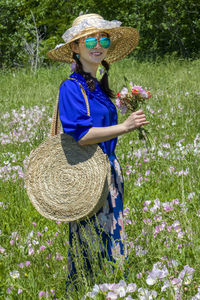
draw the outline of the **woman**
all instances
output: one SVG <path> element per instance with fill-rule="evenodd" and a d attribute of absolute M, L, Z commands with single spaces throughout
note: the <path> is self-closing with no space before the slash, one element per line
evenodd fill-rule
<path fill-rule="evenodd" d="M 115 149 L 117 142 L 117 137 L 149 123 L 146 119 L 144 113 L 140 110 L 133 113 L 121 124 L 117 124 L 117 112 L 115 107 L 109 98 L 113 96 L 113 92 L 109 89 L 108 80 L 109 63 L 121 59 L 131 52 L 137 45 L 139 37 L 138 33 L 135 29 L 127 27 L 120 27 L 121 22 L 117 21 L 107 21 L 97 14 L 89 14 L 78 17 L 74 22 L 71 28 L 67 30 L 63 36 L 65 44 L 60 45 L 48 53 L 49 57 L 54 60 L 70 62 L 75 61 L 76 65 L 75 72 L 71 74 L 70 78 L 75 80 L 66 80 L 60 85 L 59 100 L 59 115 L 64 132 L 73 136 L 82 146 L 92 144 L 98 144 L 108 156 L 110 162 L 112 174 L 110 192 L 103 208 L 97 213 L 96 217 L 92 217 L 90 221 L 72 222 L 69 225 L 69 239 L 70 245 L 76 252 L 75 239 L 82 248 L 82 256 L 87 257 L 85 261 L 87 268 L 91 270 L 91 262 L 88 258 L 91 252 L 87 249 L 94 246 L 89 245 L 88 238 L 96 244 L 97 240 L 94 236 L 94 233 L 101 238 L 98 240 L 100 252 L 100 259 L 106 257 L 111 261 L 115 261 L 121 259 L 126 255 L 124 250 L 123 237 L 124 234 L 122 212 L 123 214 L 123 182 L 121 170 L 119 163 L 115 155 Z M 71 277 L 76 274 L 78 265 L 74 263 L 76 259 L 72 257 L 72 250 L 69 250 L 69 263 L 68 267 Z M 97 81 L 96 76 L 97 70 L 100 64 L 105 67 L 105 72 L 100 82 Z M 87 114 L 87 110 L 83 95 L 79 83 L 83 86 L 88 98 L 90 111 L 90 115 Z M 92 225 L 95 230 L 91 230 Z"/>

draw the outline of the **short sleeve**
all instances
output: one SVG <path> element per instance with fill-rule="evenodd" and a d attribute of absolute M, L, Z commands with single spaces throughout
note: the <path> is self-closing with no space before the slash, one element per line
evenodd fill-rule
<path fill-rule="evenodd" d="M 71 135 L 76 141 L 80 140 L 89 130 L 93 126 L 93 121 L 91 116 L 87 114 L 87 109 L 84 97 L 78 82 L 70 80 L 66 80 L 60 87 L 59 96 L 59 115 L 62 125 L 64 132 Z"/>

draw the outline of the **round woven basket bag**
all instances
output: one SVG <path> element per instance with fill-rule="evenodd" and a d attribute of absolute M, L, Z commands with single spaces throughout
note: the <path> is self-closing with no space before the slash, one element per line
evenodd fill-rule
<path fill-rule="evenodd" d="M 68 222 L 80 220 L 90 217 L 97 213 L 104 204 L 109 192 L 111 177 L 110 163 L 107 156 L 97 144 L 94 145 L 82 146 L 69 135 L 65 134 L 57 134 L 58 130 L 58 100 L 57 102 L 51 128 L 51 137 L 48 138 L 37 148 L 31 152 L 25 178 L 26 189 L 30 200 L 38 212 L 43 216 L 49 219 Z M 87 97 L 84 90 L 81 85 L 81 87 L 89 113 L 89 107 Z"/>

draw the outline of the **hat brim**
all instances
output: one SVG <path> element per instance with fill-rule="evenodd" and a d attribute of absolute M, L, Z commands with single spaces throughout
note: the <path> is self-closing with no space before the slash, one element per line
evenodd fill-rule
<path fill-rule="evenodd" d="M 69 44 L 82 37 L 100 32 L 104 32 L 109 34 L 111 40 L 111 44 L 108 50 L 107 55 L 105 59 L 108 63 L 111 63 L 120 60 L 125 57 L 135 49 L 138 44 L 139 40 L 139 35 L 138 31 L 134 28 L 130 27 L 116 27 L 118 28 L 106 29 L 102 29 L 104 28 L 98 29 L 94 28 L 88 29 L 82 32 L 69 42 L 58 48 L 52 50 L 47 53 L 47 56 L 51 59 L 57 61 L 71 63 L 73 62 L 73 53 Z"/>

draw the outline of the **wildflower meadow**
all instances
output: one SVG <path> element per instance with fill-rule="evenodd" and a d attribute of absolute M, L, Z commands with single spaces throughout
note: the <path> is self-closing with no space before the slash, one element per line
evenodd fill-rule
<path fill-rule="evenodd" d="M 125 235 L 124 239 L 128 258 L 122 263 L 111 264 L 105 259 L 103 268 L 99 268 L 94 256 L 94 277 L 89 277 L 80 269 L 76 289 L 71 285 L 65 293 L 65 282 L 67 274 L 68 226 L 67 222 L 58 222 L 47 220 L 37 212 L 27 197 L 24 180 L 29 153 L 41 143 L 49 134 L 52 115 L 60 83 L 70 75 L 70 67 L 64 64 L 56 64 L 48 68 L 40 68 L 34 73 L 26 69 L 16 70 L 1 70 L 0 75 L 0 234 L 0 299 L 76 299 L 81 300 L 94 299 L 98 300 L 133 299 L 149 300 L 154 299 L 187 299 L 195 300 L 200 299 L 200 175 L 200 114 L 200 60 L 191 61 L 170 59 L 154 62 L 139 62 L 129 58 L 112 65 L 110 71 L 110 85 L 116 94 L 124 87 L 124 75 L 134 84 L 151 92 L 151 97 L 147 101 L 144 108 L 149 125 L 145 127 L 150 133 L 154 141 L 154 148 L 147 148 L 145 142 L 138 139 L 138 133 L 135 131 L 119 137 L 116 153 L 122 168 L 125 186 L 124 211 Z M 120 123 L 128 116 L 128 112 L 122 115 L 119 110 L 118 117 Z"/>

